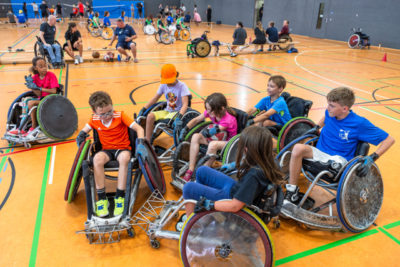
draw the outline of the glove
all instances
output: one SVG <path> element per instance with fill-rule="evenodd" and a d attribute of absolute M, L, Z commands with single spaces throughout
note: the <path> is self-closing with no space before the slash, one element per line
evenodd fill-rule
<path fill-rule="evenodd" d="M 136 158 L 140 157 L 139 156 L 139 154 L 143 161 L 145 161 L 148 157 L 148 152 L 144 144 L 143 145 L 144 141 L 143 139 L 138 139 L 138 143 L 136 147 Z"/>
<path fill-rule="evenodd" d="M 225 164 L 221 166 L 220 171 L 226 173 L 227 173 L 234 170 L 236 167 L 236 162 L 230 162 L 232 163 Z"/>
<path fill-rule="evenodd" d="M 89 136 L 86 132 L 82 131 L 81 130 L 76 139 L 76 142 L 78 146 L 79 148 L 80 146 L 84 141 L 85 143 L 86 138 Z"/>
<path fill-rule="evenodd" d="M 254 122 L 255 124 L 254 119 L 249 119 L 246 124 L 246 127 L 248 127 L 254 124 Z"/>
<path fill-rule="evenodd" d="M 42 89 L 36 85 L 33 81 L 33 79 L 31 75 L 27 76 L 25 76 L 25 81 L 26 81 L 25 85 L 30 89 L 35 90 L 39 90 L 41 91 Z"/>
<path fill-rule="evenodd" d="M 220 132 L 219 126 L 218 125 L 213 125 L 215 126 L 211 128 L 207 128 L 203 129 L 200 133 L 206 138 L 209 138 Z"/>
<path fill-rule="evenodd" d="M 139 111 L 138 116 L 139 117 L 143 116 L 144 113 L 147 109 L 144 107 Z"/>
<path fill-rule="evenodd" d="M 186 125 L 181 131 L 179 137 L 179 141 L 182 142 L 187 134 L 189 130 L 189 129 Z"/>
<path fill-rule="evenodd" d="M 206 199 L 205 197 L 201 197 L 199 201 L 197 202 L 195 207 L 194 212 L 197 213 L 205 211 L 210 211 L 215 210 L 214 204 L 215 202 L 211 200 Z"/>
<path fill-rule="evenodd" d="M 181 130 L 183 125 L 183 121 L 181 120 L 182 116 L 183 115 L 179 114 L 178 115 L 175 119 L 173 125 L 175 131 L 179 131 Z"/>
<path fill-rule="evenodd" d="M 316 125 L 316 126 L 309 130 L 304 133 L 304 135 L 317 135 L 318 137 L 319 133 L 319 129 L 322 128 L 318 125 Z"/>
<path fill-rule="evenodd" d="M 357 167 L 356 172 L 357 176 L 361 177 L 365 177 L 368 173 L 372 165 L 379 157 L 379 155 L 374 152 L 370 155 L 363 158 L 362 160 L 362 164 Z"/>

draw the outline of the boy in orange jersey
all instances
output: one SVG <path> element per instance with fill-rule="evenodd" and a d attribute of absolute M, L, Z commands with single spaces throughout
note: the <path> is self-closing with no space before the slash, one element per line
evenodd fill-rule
<path fill-rule="evenodd" d="M 81 131 L 76 139 L 78 146 L 85 140 L 91 130 L 94 129 L 98 132 L 100 142 L 102 146 L 102 150 L 96 153 L 93 160 L 94 171 L 98 200 L 96 203 L 96 212 L 97 216 L 102 217 L 108 216 L 109 213 L 108 208 L 109 205 L 105 190 L 105 180 L 104 165 L 111 160 L 117 160 L 119 164 L 118 181 L 115 201 L 114 216 L 122 214 L 124 207 L 124 202 L 126 183 L 126 175 L 128 168 L 128 164 L 131 157 L 131 149 L 127 126 L 136 131 L 138 138 L 144 138 L 144 130 L 140 125 L 135 123 L 132 119 L 122 111 L 114 111 L 111 98 L 106 92 L 98 91 L 92 94 L 89 99 L 89 103 L 94 113 L 89 121 Z M 143 158 L 147 158 L 147 151 L 143 144 L 139 143 L 136 148 L 136 157 L 139 153 Z"/>

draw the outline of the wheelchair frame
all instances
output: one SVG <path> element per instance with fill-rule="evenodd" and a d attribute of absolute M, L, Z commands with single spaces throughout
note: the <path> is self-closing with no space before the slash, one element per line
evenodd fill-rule
<path fill-rule="evenodd" d="M 36 57 L 40 56 L 44 58 L 49 68 L 50 68 L 50 66 L 54 68 L 54 67 L 51 62 L 50 57 L 48 53 L 44 48 L 43 43 L 39 36 L 36 36 L 37 40 L 34 46 L 34 51 L 35 57 Z M 56 40 L 54 42 L 58 44 L 60 47 L 61 59 L 61 63 L 63 67 L 65 67 L 64 52 L 63 48 L 60 43 Z"/>

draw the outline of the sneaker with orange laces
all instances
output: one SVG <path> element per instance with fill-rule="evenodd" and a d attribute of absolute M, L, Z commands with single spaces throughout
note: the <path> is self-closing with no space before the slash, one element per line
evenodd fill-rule
<path fill-rule="evenodd" d="M 193 171 L 189 170 L 187 170 L 182 178 L 184 180 L 187 182 L 188 182 L 190 181 L 193 174 Z"/>

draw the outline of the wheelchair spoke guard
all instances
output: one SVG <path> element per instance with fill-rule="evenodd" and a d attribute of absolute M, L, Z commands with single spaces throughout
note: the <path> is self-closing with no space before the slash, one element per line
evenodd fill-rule
<path fill-rule="evenodd" d="M 187 219 L 179 240 L 181 259 L 184 266 L 274 266 L 274 248 L 270 234 L 264 223 L 252 212 L 245 208 L 235 213 L 223 212 L 216 211 L 193 214 Z"/>
<path fill-rule="evenodd" d="M 288 144 L 295 139 L 301 136 L 307 131 L 313 128 L 315 125 L 313 121 L 305 117 L 296 117 L 291 120 L 284 125 L 279 134 L 278 138 L 277 153 L 281 150 Z"/>
<path fill-rule="evenodd" d="M 87 156 L 87 155 L 90 145 L 90 140 L 86 140 L 88 141 L 82 143 L 79 148 L 74 160 L 69 176 L 64 196 L 64 200 L 69 202 L 70 204 L 74 199 L 75 197 L 81 181 L 83 176 L 82 169 L 82 165 L 83 159 L 84 161 Z"/>
<path fill-rule="evenodd" d="M 337 198 L 338 214 L 341 221 L 345 228 L 351 232 L 355 233 L 364 231 L 374 223 L 380 211 L 383 200 L 383 181 L 379 169 L 374 163 L 368 173 L 365 177 L 357 177 L 356 170 L 361 163 L 356 160 L 354 160 L 344 171 L 341 177 L 337 194 Z"/>
<path fill-rule="evenodd" d="M 66 98 L 59 95 L 54 94 L 47 96 L 39 103 L 37 111 L 37 119 L 41 129 L 46 136 L 53 139 L 65 139 L 71 136 L 77 129 L 78 119 L 76 110 L 72 103 Z"/>
<path fill-rule="evenodd" d="M 139 160 L 140 167 L 147 183 L 151 191 L 158 190 L 163 194 L 166 192 L 166 187 L 164 175 L 158 160 L 157 156 L 148 141 L 144 141 L 143 139 L 137 139 L 136 144 L 137 146 L 138 142 L 143 142 L 143 145 L 147 148 L 148 158 L 144 161 L 140 155 Z"/>

